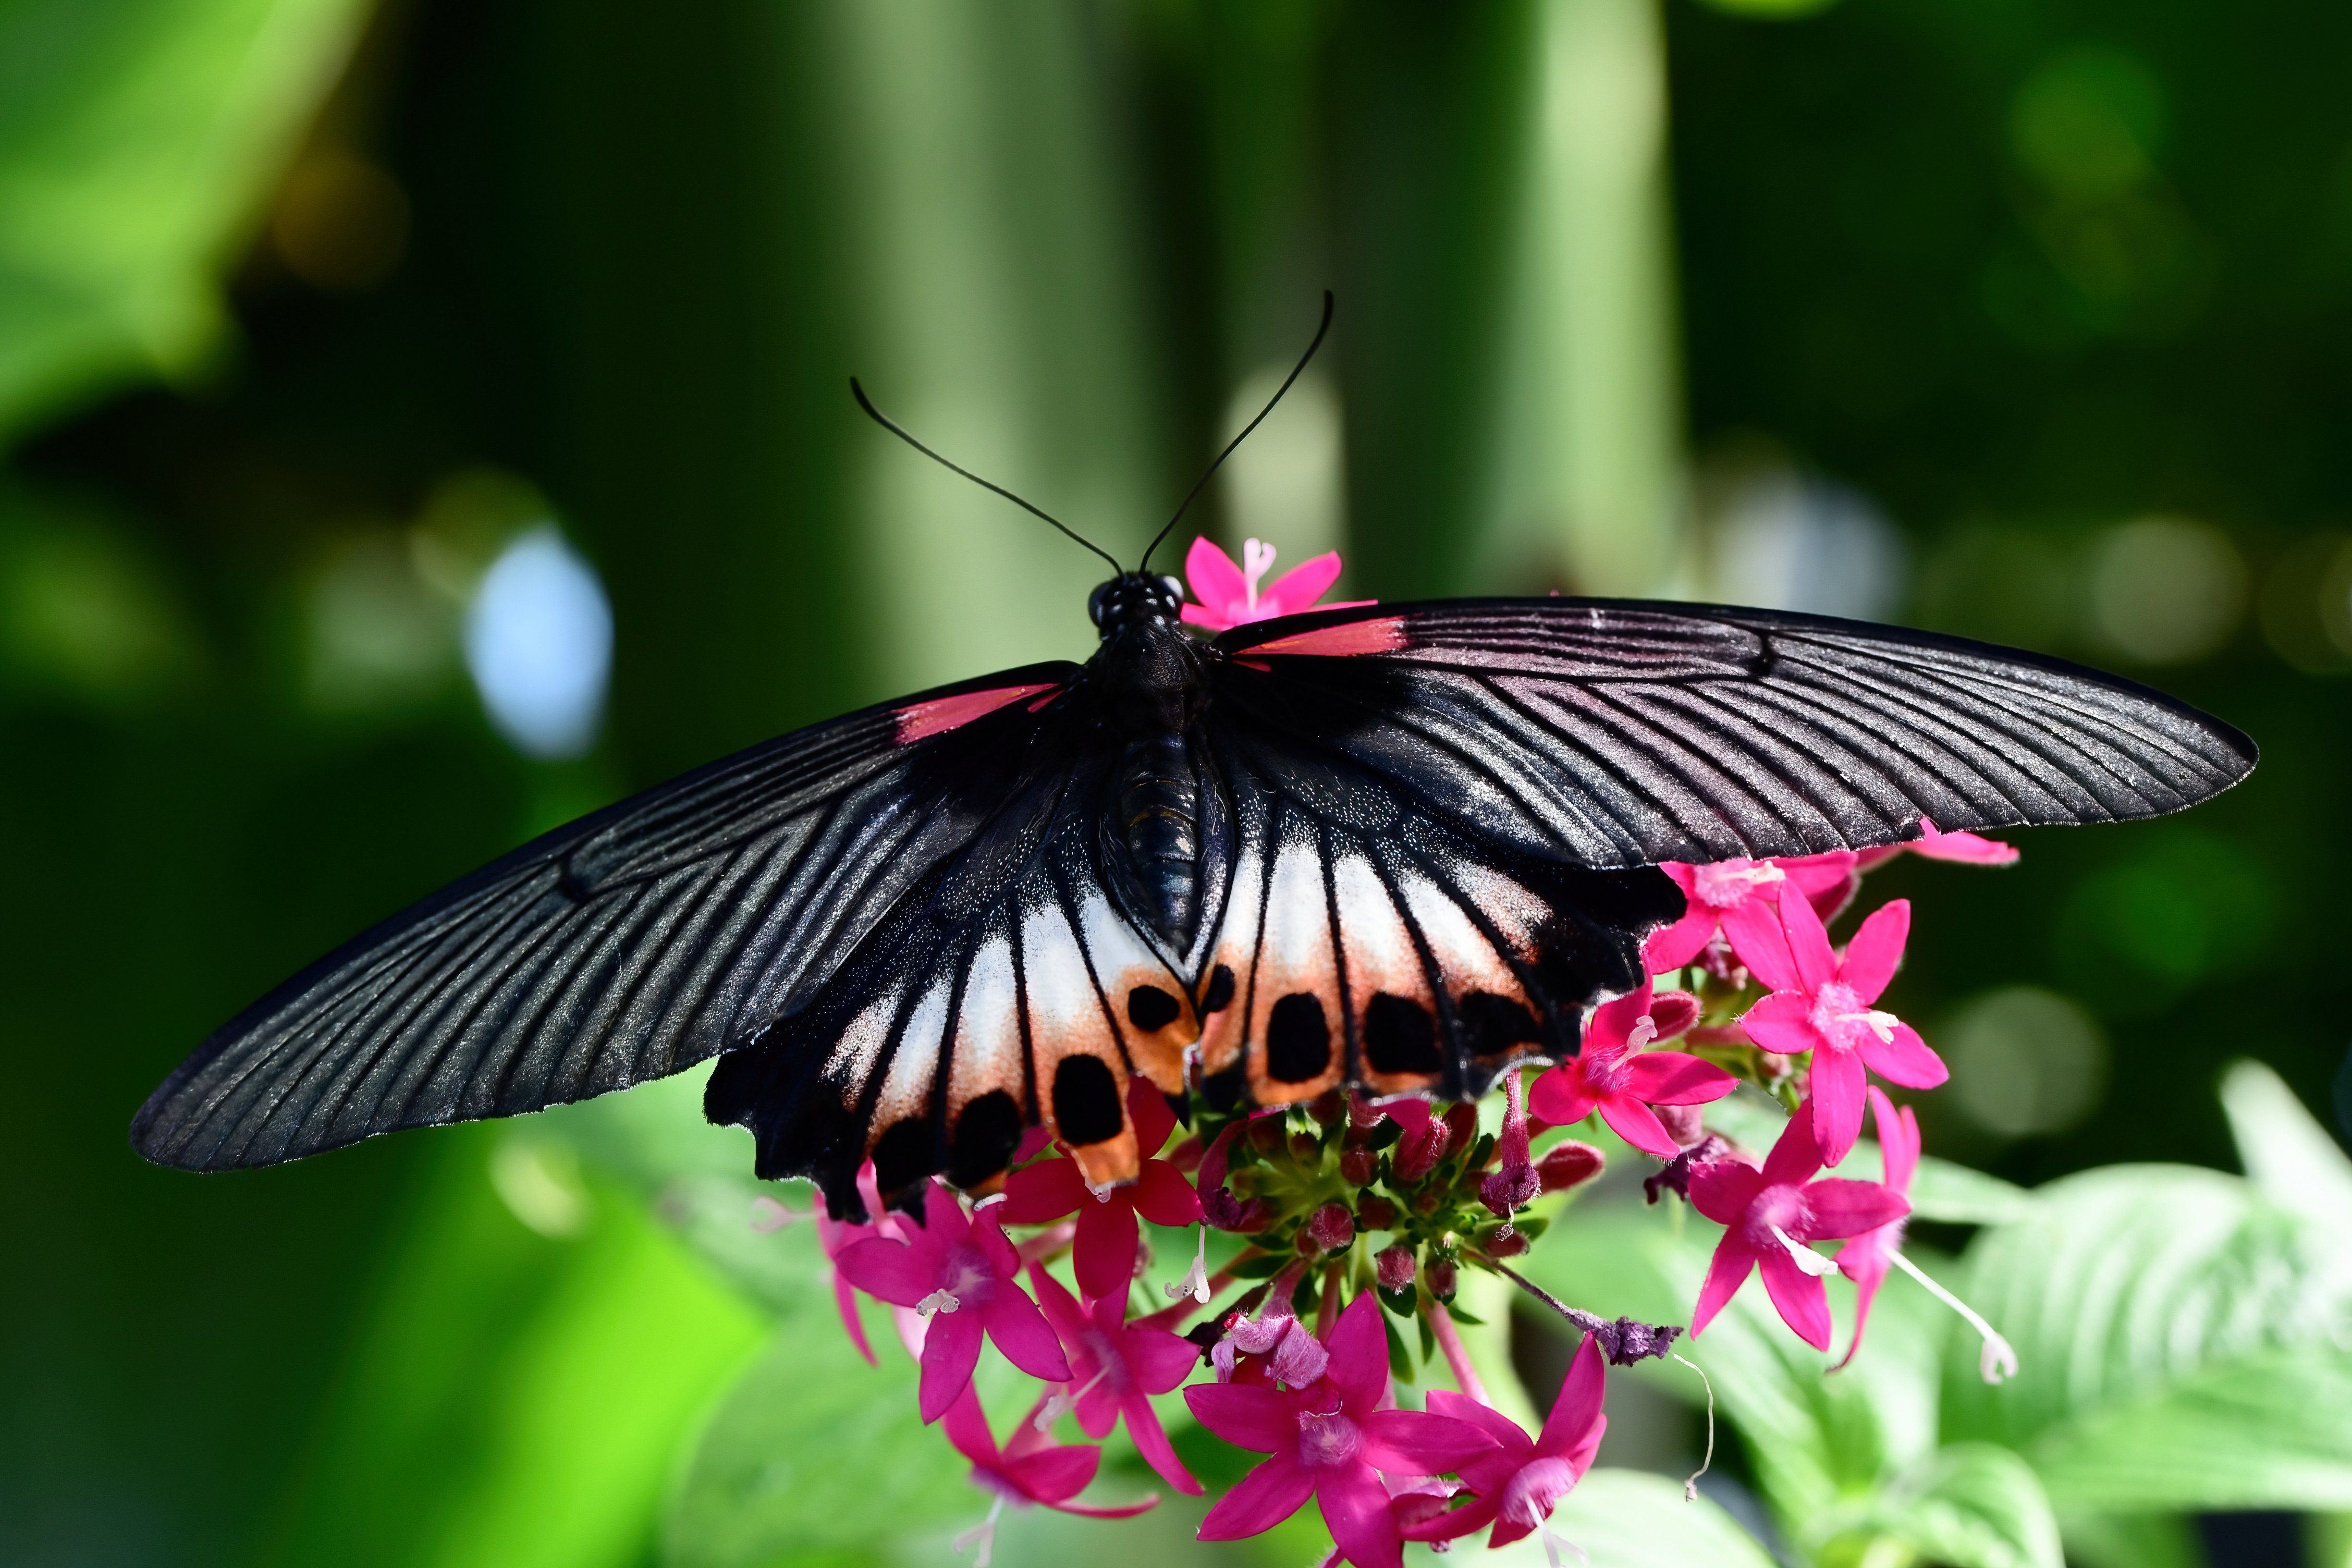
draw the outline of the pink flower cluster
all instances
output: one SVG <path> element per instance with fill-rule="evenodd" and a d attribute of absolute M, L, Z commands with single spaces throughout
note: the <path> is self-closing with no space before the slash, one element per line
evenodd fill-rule
<path fill-rule="evenodd" d="M 1265 1531 L 1314 1500 L 1337 1543 L 1328 1567 L 1401 1568 L 1404 1541 L 1443 1544 L 1484 1530 L 1497 1547 L 1540 1531 L 1591 1465 L 1603 1430 L 1607 1367 L 1670 1353 L 1677 1327 L 1601 1319 L 1550 1299 L 1510 1267 L 1552 1220 L 1541 1200 L 1599 1174 L 1601 1151 L 1548 1132 L 1596 1119 L 1664 1168 L 1644 1184 L 1675 1189 L 1723 1230 L 1692 1317 L 1700 1333 L 1755 1273 L 1792 1331 L 1822 1351 L 1832 1337 L 1825 1276 L 1845 1274 L 1860 1292 L 1851 1360 L 1878 1288 L 1899 1254 L 1920 1143 L 1916 1121 L 1868 1079 L 1919 1090 L 1944 1081 L 1945 1066 L 1912 1027 L 1879 1005 L 1903 957 L 1911 911 L 1900 900 L 1869 913 L 1841 952 L 1826 931 L 1889 850 L 1664 867 L 1685 895 L 1685 913 L 1646 942 L 1644 983 L 1591 1012 L 1578 1056 L 1532 1077 L 1507 1072 L 1499 1131 L 1482 1131 L 1476 1107 L 1328 1093 L 1308 1105 L 1202 1116 L 1198 1136 L 1182 1137 L 1167 1097 L 1139 1077 L 1127 1100 L 1142 1162 L 1136 1181 L 1097 1190 L 1068 1150 L 1024 1142 L 1000 1194 L 974 1203 L 934 1181 L 918 1189 L 915 1214 L 887 1212 L 867 1166 L 859 1184 L 867 1222 L 818 1221 L 845 1329 L 871 1362 L 857 1293 L 885 1304 L 919 1371 L 918 1401 L 996 1500 L 1113 1518 L 1140 1512 L 1158 1499 L 1083 1504 L 1107 1438 L 1122 1424 L 1142 1459 L 1176 1491 L 1202 1494 L 1152 1401 L 1176 1392 L 1200 1427 L 1264 1458 L 1207 1510 L 1201 1539 L 1227 1540 Z M 1510 1277 L 1586 1333 L 1541 1430 L 1532 1436 L 1490 1406 L 1449 1311 L 1464 1267 Z M 1213 630 L 1307 608 L 1337 579 L 1338 557 L 1320 556 L 1261 589 L 1275 552 L 1252 540 L 1242 566 L 1197 540 L 1186 621 Z M 1760 1161 L 1706 1131 L 1705 1110 L 1746 1080 L 1777 1096 L 1793 1113 Z M 975 1390 L 974 1373 L 988 1344 L 1042 1388 L 1001 1443 Z M 1138 1306 L 1150 1256 L 1143 1225 L 1194 1231 L 1191 1270 Z M 1401 1406 L 1396 1372 L 1412 1365 L 1397 1324 L 1417 1332 L 1424 1363 L 1440 1351 L 1456 1388 L 1432 1390 L 1420 1411 Z M 2009 847 L 1923 822 L 1911 853 L 1981 865 L 2014 859 Z M 1874 1110 L 1885 1163 L 1879 1182 L 1829 1176 L 1857 1143 L 1866 1103 Z M 1213 1274 L 1207 1262 L 1212 1230 L 1238 1247 Z M 973 1532 L 984 1568 L 995 1512 Z M 1066 1420 L 1084 1441 L 1054 1436 Z"/>

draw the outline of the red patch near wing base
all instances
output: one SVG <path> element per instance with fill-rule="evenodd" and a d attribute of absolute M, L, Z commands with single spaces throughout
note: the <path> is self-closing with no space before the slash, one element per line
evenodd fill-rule
<path fill-rule="evenodd" d="M 896 710 L 898 743 L 906 744 L 961 727 L 992 711 L 1036 693 L 1055 689 L 1051 684 L 1031 684 L 957 694 L 912 703 Z"/>
<path fill-rule="evenodd" d="M 1399 651 L 1407 646 L 1402 616 L 1385 616 L 1332 626 L 1271 640 L 1240 651 L 1245 656 L 1301 655 L 1322 657 L 1349 657 Z"/>

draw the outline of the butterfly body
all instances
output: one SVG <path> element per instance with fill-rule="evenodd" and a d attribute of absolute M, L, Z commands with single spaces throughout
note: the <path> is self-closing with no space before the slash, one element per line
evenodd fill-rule
<path fill-rule="evenodd" d="M 1685 907 L 1658 865 L 1900 844 L 1925 831 L 2130 819 L 2177 810 L 2231 786 L 2254 766 L 2253 743 L 2230 727 L 2140 686 L 2053 660 L 1923 633 L 1735 607 L 1553 598 L 1337 607 L 1236 626 L 1204 643 L 1181 628 L 1173 581 L 1124 573 L 1095 592 L 1098 644 L 1088 663 L 1036 665 L 846 715 L 727 759 L 546 836 L 356 939 L 222 1027 L 153 1094 L 132 1124 L 133 1145 L 156 1161 L 199 1171 L 274 1163 L 396 1129 L 540 1110 L 716 1060 L 705 1094 L 711 1120 L 751 1129 L 761 1174 L 814 1177 L 837 1215 L 863 1213 L 856 1173 L 870 1157 L 885 1194 L 901 1198 L 936 1173 L 969 1189 L 995 1180 L 1029 1128 L 1049 1130 L 1098 1185 L 1134 1178 L 1140 1158 L 1124 1090 L 1131 1075 L 1223 1107 L 1295 1103 L 1334 1089 L 1474 1097 L 1515 1063 L 1572 1056 L 1586 1010 L 1642 983 L 1641 942 Z"/>

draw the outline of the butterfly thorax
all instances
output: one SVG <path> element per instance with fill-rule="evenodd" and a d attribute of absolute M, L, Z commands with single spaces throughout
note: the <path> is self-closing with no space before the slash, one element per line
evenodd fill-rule
<path fill-rule="evenodd" d="M 1202 778 L 1189 739 L 1201 692 L 1200 651 L 1180 626 L 1180 593 L 1172 579 L 1129 574 L 1098 586 L 1088 607 L 1101 632 L 1101 643 L 1087 674 L 1103 723 L 1121 746 L 1109 784 L 1110 804 L 1102 847 L 1111 882 L 1132 912 L 1179 952 L 1189 945 L 1198 916 Z"/>

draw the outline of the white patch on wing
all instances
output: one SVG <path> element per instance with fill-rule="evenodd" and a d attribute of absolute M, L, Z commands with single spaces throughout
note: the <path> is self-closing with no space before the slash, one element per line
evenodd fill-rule
<path fill-rule="evenodd" d="M 1019 1083 L 1024 1074 L 1024 1054 L 1010 942 L 1002 935 L 991 937 L 975 953 L 967 974 L 957 1028 L 957 1059 L 974 1078 L 990 1084 Z"/>
<path fill-rule="evenodd" d="M 1083 1041 L 1089 1046 L 1104 1045 L 1109 1030 L 1084 953 L 1058 903 L 1047 902 L 1030 907 L 1022 926 L 1023 980 L 1041 1074 L 1050 1078 L 1051 1063 Z"/>
<path fill-rule="evenodd" d="M 824 1076 L 846 1091 L 859 1090 L 873 1072 L 898 1007 L 901 993 L 895 989 L 874 1001 L 845 1028 L 827 1060 Z"/>
<path fill-rule="evenodd" d="M 1465 991 L 1480 990 L 1516 996 L 1518 982 L 1488 939 L 1453 898 L 1434 883 L 1415 872 L 1402 871 L 1397 879 L 1408 911 L 1420 930 L 1446 981 L 1457 996 Z"/>
<path fill-rule="evenodd" d="M 918 1003 L 909 1016 L 892 1058 L 871 1124 L 877 1131 L 902 1119 L 926 1113 L 945 1034 L 951 982 L 943 976 Z"/>
<path fill-rule="evenodd" d="M 1375 993 L 1383 991 L 1409 998 L 1426 999 L 1430 989 L 1425 971 L 1390 892 L 1370 863 L 1360 854 L 1340 857 L 1334 867 L 1333 888 L 1346 955 L 1351 1015 L 1360 1018 L 1364 1005 Z"/>
<path fill-rule="evenodd" d="M 1087 959 L 1108 1002 L 1114 1026 L 1135 1068 L 1168 1093 L 1181 1091 L 1183 1049 L 1199 1037 L 1191 1005 L 1183 997 L 1183 988 L 1128 921 L 1098 893 L 1088 893 L 1079 906 L 1079 925 Z M 1128 1006 L 1129 995 L 1138 984 L 1153 986 L 1176 1001 L 1180 1012 L 1174 1021 L 1148 1034 L 1132 1024 Z"/>
<path fill-rule="evenodd" d="M 1535 931 L 1551 913 L 1548 905 L 1513 879 L 1485 867 L 1466 862 L 1449 868 L 1465 896 L 1484 914 L 1525 959 L 1531 959 L 1536 953 Z"/>

